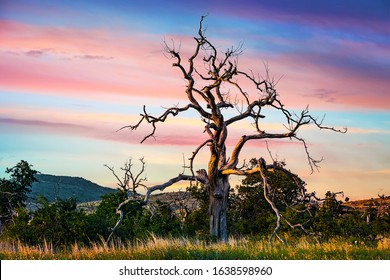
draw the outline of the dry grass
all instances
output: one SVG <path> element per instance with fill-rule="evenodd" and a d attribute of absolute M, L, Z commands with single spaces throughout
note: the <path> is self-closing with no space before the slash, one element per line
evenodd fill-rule
<path fill-rule="evenodd" d="M 390 238 L 383 238 L 374 245 L 369 246 L 361 242 L 351 243 L 341 239 L 336 239 L 323 243 L 318 242 L 313 239 L 303 238 L 297 239 L 286 237 L 288 245 L 276 244 L 270 246 L 266 240 L 232 239 L 227 243 L 212 243 L 199 240 L 182 238 L 176 239 L 159 238 L 153 235 L 146 240 L 139 240 L 131 243 L 127 242 L 116 241 L 107 246 L 102 243 L 95 243 L 88 247 L 80 247 L 77 243 L 68 249 L 55 250 L 52 245 L 45 243 L 40 246 L 29 246 L 19 243 L 0 243 L 0 259 L 70 259 L 74 260 L 83 259 L 96 259 L 111 260 L 128 259 L 149 260 L 170 259 L 187 260 L 202 259 L 211 260 L 218 259 L 222 260 L 233 259 L 300 260 L 342 260 L 363 259 L 367 260 L 390 259 Z"/>

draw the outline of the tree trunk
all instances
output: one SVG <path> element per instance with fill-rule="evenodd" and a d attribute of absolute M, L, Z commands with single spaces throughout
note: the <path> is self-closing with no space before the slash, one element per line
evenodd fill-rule
<path fill-rule="evenodd" d="M 227 210 L 229 191 L 230 187 L 228 179 L 228 176 L 216 176 L 216 178 L 212 178 L 212 183 L 210 184 L 209 201 L 209 207 L 210 235 L 218 240 L 226 242 L 228 241 L 227 218 Z"/>

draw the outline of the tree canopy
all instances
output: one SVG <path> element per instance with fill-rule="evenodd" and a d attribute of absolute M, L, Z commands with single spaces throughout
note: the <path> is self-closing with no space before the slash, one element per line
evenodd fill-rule
<path fill-rule="evenodd" d="M 6 173 L 9 174 L 9 179 L 0 179 L 0 218 L 1 224 L 11 219 L 15 214 L 15 209 L 19 206 L 24 207 L 33 183 L 38 180 L 34 177 L 38 172 L 32 168 L 32 166 L 26 161 L 22 160 L 11 168 L 6 168 Z"/>

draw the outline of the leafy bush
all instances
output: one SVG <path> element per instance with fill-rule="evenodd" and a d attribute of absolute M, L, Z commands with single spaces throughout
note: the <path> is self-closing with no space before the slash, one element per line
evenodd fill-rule
<path fill-rule="evenodd" d="M 23 207 L 18 208 L 18 214 L 14 220 L 6 229 L 5 235 L 11 238 L 17 239 L 27 244 L 40 244 L 44 242 L 49 242 L 56 246 L 61 246 L 70 245 L 77 241 L 82 244 L 88 244 L 90 237 L 87 235 L 91 232 L 88 223 L 87 216 L 83 211 L 78 209 L 75 199 L 59 200 L 53 203 L 49 204 L 47 199 L 41 197 L 38 201 L 38 209 L 31 213 Z"/>
<path fill-rule="evenodd" d="M 100 203 L 94 212 L 88 213 L 78 208 L 76 199 L 57 200 L 51 204 L 45 197 L 38 198 L 37 209 L 32 211 L 25 207 L 26 196 L 36 173 L 27 162 L 23 162 L 6 171 L 11 174 L 9 180 L 1 179 L 0 184 L 3 194 L 0 198 L 1 204 L 1 215 L 3 223 L 1 234 L 2 239 L 18 240 L 26 244 L 35 245 L 47 242 L 57 247 L 66 247 L 74 244 L 87 245 L 107 239 L 118 219 L 116 209 L 121 202 L 128 198 L 126 193 L 122 190 L 104 195 Z M 270 174 L 270 180 L 274 186 L 272 198 L 279 208 L 284 217 L 293 223 L 304 222 L 307 229 L 324 241 L 339 237 L 367 242 L 376 242 L 377 237 L 386 236 L 390 231 L 390 218 L 388 212 L 380 213 L 372 204 L 365 213 L 350 209 L 346 212 L 334 193 L 328 192 L 322 204 L 311 209 L 312 216 L 307 212 L 297 212 L 286 206 L 285 202 L 295 203 L 299 194 L 294 190 L 295 186 L 288 177 L 277 173 Z M 180 219 L 175 215 L 174 208 L 166 202 L 157 201 L 148 207 L 143 206 L 138 202 L 131 202 L 123 206 L 125 217 L 115 233 L 115 239 L 125 241 L 144 240 L 151 235 L 159 237 L 181 237 L 194 238 L 209 241 L 208 193 L 204 185 L 188 189 L 193 197 L 199 201 L 199 207 Z M 262 183 L 258 175 L 254 174 L 246 177 L 229 195 L 228 222 L 230 236 L 237 238 L 248 237 L 256 239 L 269 236 L 275 228 L 276 217 L 272 209 L 264 197 Z M 301 236 L 302 231 L 292 230 L 283 220 L 280 233 L 287 233 L 291 236 L 297 237 Z M 302 211 L 305 206 L 297 204 L 293 207 Z M 16 194 L 7 197 L 7 193 Z M 369 215 L 369 221 L 365 218 Z"/>

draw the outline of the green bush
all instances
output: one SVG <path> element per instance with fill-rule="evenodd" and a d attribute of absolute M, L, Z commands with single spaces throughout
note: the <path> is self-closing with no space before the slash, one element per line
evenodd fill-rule
<path fill-rule="evenodd" d="M 77 209 L 76 199 L 59 200 L 50 204 L 45 198 L 41 197 L 38 201 L 38 209 L 32 213 L 22 207 L 18 208 L 18 214 L 14 220 L 6 229 L 5 235 L 9 238 L 17 239 L 27 244 L 33 245 L 48 242 L 56 246 L 62 246 L 71 245 L 76 241 L 82 244 L 87 244 L 90 239 L 88 235 L 90 233 L 87 215 L 81 210 Z"/>
<path fill-rule="evenodd" d="M 9 179 L 0 179 L 0 231 L 2 225 L 7 223 L 11 221 L 14 217 L 16 213 L 16 209 L 19 207 L 25 207 L 28 194 L 31 190 L 32 183 L 36 181 L 35 175 L 38 173 L 37 171 L 32 169 L 32 165 L 31 165 L 26 161 L 22 160 L 12 168 L 7 168 L 5 172 L 9 174 Z"/>

